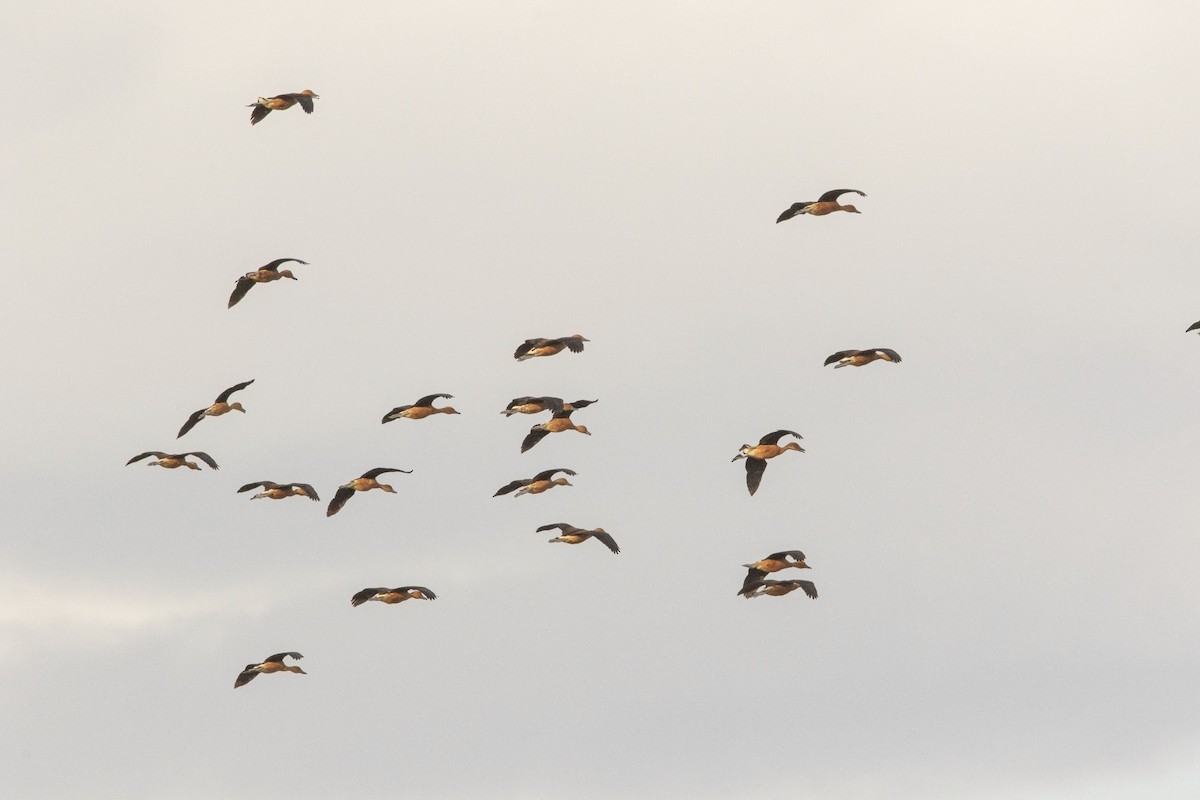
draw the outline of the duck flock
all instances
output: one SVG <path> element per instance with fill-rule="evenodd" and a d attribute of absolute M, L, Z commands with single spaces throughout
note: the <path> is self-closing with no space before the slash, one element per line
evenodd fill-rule
<path fill-rule="evenodd" d="M 747 571 L 736 595 L 749 599 L 764 596 L 780 597 L 798 590 L 812 600 L 819 596 L 813 581 L 767 577 L 786 569 L 810 569 L 805 553 L 796 549 L 776 552 L 742 565 Z M 569 401 L 551 396 L 523 396 L 512 399 L 500 413 L 506 416 L 550 413 L 550 418 L 532 426 L 520 444 L 520 452 L 526 453 L 551 434 L 570 432 L 591 436 L 589 429 L 573 420 L 573 414 L 598 402 L 598 398 Z M 759 490 L 768 462 L 790 451 L 804 453 L 799 432 L 782 428 L 763 435 L 756 444 L 742 444 L 732 461 L 744 460 L 746 486 L 751 497 Z M 399 467 L 377 466 L 337 487 L 326 507 L 326 517 L 337 515 L 355 495 L 377 489 L 384 493 L 396 493 L 392 486 L 379 480 L 382 475 L 412 473 Z M 557 466 L 508 482 L 495 491 L 494 497 L 536 495 L 561 486 L 570 486 L 575 470 Z M 278 258 L 238 278 L 228 301 L 228 309 L 240 303 L 256 285 L 298 278 L 285 264 L 309 265 L 299 258 Z M 233 412 L 247 413 L 241 402 L 231 397 L 248 389 L 256 382 L 252 378 L 227 387 L 208 405 L 190 413 L 175 436 L 181 439 L 203 421 Z M 190 470 L 219 469 L 218 463 L 211 454 L 196 450 L 173 453 L 151 449 L 129 458 L 125 466 L 140 462 L 172 470 L 185 467 Z M 551 357 L 566 351 L 580 355 L 589 341 L 581 333 L 555 338 L 533 337 L 522 342 L 512 355 L 516 361 Z M 821 217 L 838 211 L 861 214 L 855 206 L 838 203 L 845 194 L 867 195 L 858 189 L 835 189 L 821 194 L 815 201 L 796 202 L 778 216 L 777 224 L 804 215 Z M 393 587 L 366 587 L 351 594 L 352 608 L 373 601 L 394 605 L 410 600 L 435 600 L 438 594 L 421 584 Z M 557 532 L 549 541 L 576 545 L 593 539 L 615 555 L 622 551 L 614 537 L 602 527 L 584 528 L 563 521 L 537 526 L 536 532 Z M 308 483 L 257 480 L 238 487 L 238 494 L 258 490 L 250 499 L 282 500 L 293 496 L 322 503 L 316 487 Z M 435 405 L 438 401 L 454 399 L 449 393 L 432 393 L 384 413 L 380 423 L 460 414 L 453 407 Z M 317 93 L 309 89 L 256 100 L 251 106 L 251 125 L 261 123 L 270 113 L 300 106 L 307 115 L 314 112 Z M 242 687 L 260 674 L 282 672 L 306 674 L 294 661 L 304 658 L 300 652 L 286 650 L 245 666 L 236 676 L 234 688 Z M 823 363 L 836 369 L 848 366 L 861 367 L 879 360 L 898 364 L 902 359 L 894 349 L 876 348 L 838 350 Z M 1200 327 L 1200 321 L 1187 330 Z"/>

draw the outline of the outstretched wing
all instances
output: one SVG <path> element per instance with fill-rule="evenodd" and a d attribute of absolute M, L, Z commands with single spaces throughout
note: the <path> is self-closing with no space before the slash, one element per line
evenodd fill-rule
<path fill-rule="evenodd" d="M 303 656 L 296 652 L 285 652 L 274 654 L 263 660 L 263 663 L 276 662 L 282 663 L 285 657 L 290 657 L 294 659 L 299 660 L 303 658 Z"/>
<path fill-rule="evenodd" d="M 242 277 L 237 280 L 235 287 L 228 301 L 227 308 L 231 308 L 241 300 L 256 283 L 252 278 Z"/>
<path fill-rule="evenodd" d="M 797 580 L 799 581 L 794 581 L 805 594 L 811 599 L 816 599 L 818 596 L 817 590 L 813 582 L 804 580 Z"/>
<path fill-rule="evenodd" d="M 346 503 L 355 492 L 354 488 L 344 487 L 340 487 L 331 501 L 327 509 L 327 517 L 331 516 L 339 512 Z"/>
<path fill-rule="evenodd" d="M 219 467 L 213 458 L 205 452 L 195 451 L 183 454 L 184 455 L 193 455 L 213 469 L 218 471 Z"/>
<path fill-rule="evenodd" d="M 556 468 L 541 472 L 534 476 L 529 482 L 533 482 L 552 479 L 556 473 L 561 472 L 574 477 L 577 473 L 573 470 L 562 468 Z"/>
<path fill-rule="evenodd" d="M 255 125 L 267 116 L 272 110 L 262 105 L 255 104 L 251 116 L 251 124 Z"/>
<path fill-rule="evenodd" d="M 374 597 L 379 594 L 388 592 L 387 587 L 376 587 L 374 588 L 366 588 L 358 592 L 352 596 L 351 603 L 353 607 L 360 606 Z"/>
<path fill-rule="evenodd" d="M 433 402 L 438 399 L 453 399 L 453 396 L 448 394 L 431 394 L 418 399 L 414 405 L 420 407 L 432 406 Z"/>
<path fill-rule="evenodd" d="M 536 528 L 536 532 L 543 532 L 555 529 L 559 530 L 562 534 L 575 529 L 575 526 L 565 523 L 553 523 L 551 524 L 547 524 Z"/>
<path fill-rule="evenodd" d="M 785 435 L 791 435 L 798 439 L 803 439 L 801 435 L 793 431 L 781 429 L 767 434 L 760 439 L 759 444 L 766 444 L 777 445 L 780 438 Z"/>
<path fill-rule="evenodd" d="M 532 480 L 523 480 L 515 480 L 497 490 L 493 496 L 498 496 L 510 493 L 521 487 L 526 485 L 532 482 Z"/>
<path fill-rule="evenodd" d="M 810 202 L 798 202 L 793 204 L 787 209 L 780 214 L 776 221 L 777 225 L 780 222 L 788 220 L 801 213 L 803 209 L 813 204 Z"/>
<path fill-rule="evenodd" d="M 526 339 L 514 352 L 514 358 L 520 359 L 520 357 L 524 355 L 534 348 L 546 344 L 549 340 L 542 338 Z"/>
<path fill-rule="evenodd" d="M 817 202 L 827 202 L 836 201 L 842 194 L 851 193 L 866 197 L 865 193 L 861 191 L 852 189 L 836 189 L 825 192 L 821 195 Z"/>
<path fill-rule="evenodd" d="M 161 459 L 167 457 L 168 454 L 160 451 L 147 451 L 131 458 L 126 464 L 126 466 L 153 455 L 156 459 Z"/>
<path fill-rule="evenodd" d="M 612 553 L 619 554 L 620 550 L 617 544 L 611 535 L 603 531 L 597 530 L 592 532 L 593 537 L 604 544 Z"/>
<path fill-rule="evenodd" d="M 251 664 L 240 672 L 235 681 L 234 688 L 238 688 L 253 680 L 260 673 L 256 672 L 251 669 L 259 665 Z"/>
<path fill-rule="evenodd" d="M 396 472 L 411 474 L 413 470 L 406 470 L 395 468 L 374 468 L 364 473 L 361 477 L 371 479 L 377 478 L 379 475 L 387 473 Z"/>
<path fill-rule="evenodd" d="M 177 438 L 182 437 L 204 418 L 207 407 L 195 412 L 189 416 L 177 434 Z"/>
<path fill-rule="evenodd" d="M 530 431 L 524 439 L 522 443 L 520 451 L 524 453 L 533 447 L 549 434 L 550 432 L 538 426 L 533 426 Z"/>
<path fill-rule="evenodd" d="M 435 600 L 437 595 L 426 587 L 418 586 L 403 586 L 392 589 L 393 592 L 400 593 L 406 593 L 410 591 L 417 591 L 426 599 L 431 600 Z"/>
<path fill-rule="evenodd" d="M 293 483 L 288 485 L 294 489 L 298 489 L 303 491 L 304 495 L 317 502 L 320 499 L 315 490 L 311 485 L 304 483 Z"/>
<path fill-rule="evenodd" d="M 786 561 L 789 557 L 797 562 L 802 562 L 806 560 L 805 554 L 797 549 L 792 551 L 782 551 L 768 555 L 764 560 L 782 561 Z"/>
<path fill-rule="evenodd" d="M 827 366 L 838 362 L 847 357 L 855 355 L 861 352 L 860 350 L 846 350 L 836 352 L 826 358 L 824 362 L 823 366 Z"/>
<path fill-rule="evenodd" d="M 292 262 L 298 263 L 304 265 L 308 265 L 308 263 L 296 258 L 280 258 L 258 268 L 262 270 L 278 271 L 279 266 L 285 263 Z"/>
<path fill-rule="evenodd" d="M 232 394 L 245 388 L 254 382 L 254 379 L 234 385 L 223 391 L 216 399 L 215 403 L 226 403 Z"/>
<path fill-rule="evenodd" d="M 755 494 L 761 482 L 767 463 L 766 459 L 759 459 L 750 457 L 746 457 L 745 461 L 747 486 L 751 497 Z"/>
<path fill-rule="evenodd" d="M 244 485 L 237 490 L 238 493 L 249 491 L 256 488 L 261 487 L 264 489 L 270 489 L 279 488 L 280 485 L 276 483 L 268 481 L 259 481 L 261 482 L 252 483 Z"/>
<path fill-rule="evenodd" d="M 385 424 L 390 421 L 393 421 L 400 418 L 401 413 L 413 407 L 412 405 L 403 405 L 393 409 L 383 416 L 382 423 Z"/>

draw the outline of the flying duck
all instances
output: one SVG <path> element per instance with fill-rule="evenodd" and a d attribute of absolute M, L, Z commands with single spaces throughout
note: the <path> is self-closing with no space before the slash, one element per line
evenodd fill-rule
<path fill-rule="evenodd" d="M 436 594 L 427 588 L 419 586 L 404 586 L 396 588 L 366 588 L 354 594 L 351 600 L 352 606 L 357 607 L 369 601 L 377 601 L 387 604 L 394 604 L 403 602 L 410 599 L 427 600 L 436 600 Z"/>
<path fill-rule="evenodd" d="M 510 493 L 515 491 L 514 498 L 526 494 L 539 494 L 560 485 L 568 486 L 573 485 L 565 478 L 553 476 L 559 472 L 575 477 L 576 472 L 572 470 L 563 468 L 557 468 L 541 472 L 531 478 L 515 480 L 497 490 L 493 496 L 498 496 Z"/>
<path fill-rule="evenodd" d="M 845 350 L 834 353 L 825 360 L 824 367 L 834 363 L 836 369 L 848 366 L 860 367 L 877 360 L 882 360 L 897 363 L 902 360 L 900 356 L 896 351 L 886 348 L 873 348 L 862 350 Z"/>
<path fill-rule="evenodd" d="M 537 338 L 525 340 L 515 351 L 514 358 L 519 361 L 537 357 L 543 357 L 555 355 L 565 349 L 575 353 L 583 352 L 584 348 L 583 343 L 591 341 L 578 334 L 556 339 Z"/>
<path fill-rule="evenodd" d="M 247 273 L 236 281 L 235 287 L 229 299 L 227 308 L 231 308 L 236 304 L 258 283 L 267 283 L 286 278 L 298 280 L 290 269 L 278 269 L 280 265 L 289 262 L 294 262 L 308 266 L 308 262 L 293 258 L 282 258 L 271 262 L 254 271 Z"/>
<path fill-rule="evenodd" d="M 620 550 L 614 539 L 602 528 L 588 530 L 565 523 L 555 523 L 541 526 L 536 529 L 539 533 L 555 529 L 560 531 L 559 535 L 547 541 L 552 542 L 564 542 L 570 544 L 578 544 L 590 538 L 594 538 L 602 543 L 614 554 L 619 554 Z"/>
<path fill-rule="evenodd" d="M 302 655 L 296 652 L 285 652 L 272 655 L 257 664 L 249 664 L 240 672 L 235 681 L 234 688 L 241 687 L 255 678 L 259 674 L 266 674 L 285 671 L 300 674 L 308 674 L 297 665 L 284 665 L 284 658 L 303 659 Z"/>
<path fill-rule="evenodd" d="M 787 430 L 777 430 L 762 437 L 757 445 L 744 444 L 741 448 L 739 453 L 731 460 L 735 461 L 741 459 L 746 459 L 747 485 L 750 494 L 754 495 L 758 488 L 767 464 L 767 459 L 773 458 L 789 450 L 805 452 L 804 448 L 795 442 L 790 442 L 783 446 L 778 445 L 779 439 L 785 435 L 792 435 L 798 439 L 803 438 L 800 434 Z"/>
<path fill-rule="evenodd" d="M 797 589 L 802 589 L 810 599 L 816 599 L 818 595 L 814 582 L 804 580 L 768 580 L 758 579 L 752 580 L 748 579 L 738 593 L 748 599 L 762 595 L 781 596 L 789 593 Z"/>
<path fill-rule="evenodd" d="M 204 418 L 208 416 L 220 416 L 235 410 L 244 413 L 244 409 L 240 402 L 229 403 L 228 399 L 234 393 L 243 389 L 253 383 L 254 379 L 234 385 L 223 391 L 212 405 L 198 410 L 190 415 L 177 434 L 178 439 L 189 431 Z"/>
<path fill-rule="evenodd" d="M 850 189 L 838 189 L 828 191 L 821 195 L 817 201 L 798 202 L 793 204 L 778 217 L 777 223 L 805 214 L 816 216 L 822 216 L 837 211 L 843 211 L 851 213 L 861 213 L 852 205 L 841 205 L 837 201 L 842 194 L 851 193 L 866 197 L 862 191 Z"/>
<path fill-rule="evenodd" d="M 280 484 L 268 481 L 262 481 L 244 485 L 237 490 L 239 494 L 262 486 L 263 491 L 253 495 L 251 499 L 267 498 L 277 500 L 292 496 L 308 497 L 311 501 L 319 501 L 319 497 L 311 485 L 303 483 Z"/>
<path fill-rule="evenodd" d="M 125 464 L 128 465 L 153 455 L 156 460 L 148 462 L 149 466 L 159 466 L 169 469 L 173 469 L 184 466 L 194 470 L 200 470 L 200 466 L 196 462 L 188 461 L 187 456 L 194 456 L 214 470 L 220 469 L 214 459 L 206 453 L 198 451 L 179 454 L 169 454 L 159 451 L 147 451 L 132 458 Z"/>
<path fill-rule="evenodd" d="M 776 572 L 791 567 L 802 569 L 809 569 L 804 553 L 798 550 L 773 553 L 755 562 L 742 565 L 753 571 L 757 571 L 763 574 Z"/>
<path fill-rule="evenodd" d="M 314 100 L 320 97 L 308 88 L 298 93 L 287 93 L 268 98 L 259 97 L 255 102 L 246 107 L 252 107 L 251 124 L 254 125 L 261 121 L 273 110 L 286 110 L 299 103 L 307 115 L 314 112 Z"/>
<path fill-rule="evenodd" d="M 452 399 L 453 395 L 445 394 L 430 394 L 419 399 L 413 404 L 396 407 L 382 418 L 382 424 L 401 418 L 412 419 L 422 419 L 437 414 L 460 414 L 455 409 L 449 406 L 437 408 L 432 405 L 436 399 Z"/>
<path fill-rule="evenodd" d="M 558 398 L 547 398 L 550 402 L 546 407 L 554 413 L 551 419 L 531 427 L 521 446 L 521 453 L 526 452 L 551 433 L 573 430 L 586 435 L 591 435 L 585 426 L 575 424 L 569 419 L 574 410 L 574 406 L 568 410 Z"/>
<path fill-rule="evenodd" d="M 340 486 L 334 497 L 327 508 L 327 517 L 336 514 L 356 492 L 363 492 L 375 489 L 380 489 L 388 493 L 396 493 L 392 486 L 380 483 L 376 479 L 380 474 L 397 472 L 409 474 L 413 471 L 394 468 L 374 468 L 366 472 L 360 477 Z"/>

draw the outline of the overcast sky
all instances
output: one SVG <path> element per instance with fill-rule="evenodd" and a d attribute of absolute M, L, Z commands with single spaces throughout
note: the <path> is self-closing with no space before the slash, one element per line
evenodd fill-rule
<path fill-rule="evenodd" d="M 158 800 L 391 796 L 449 800 L 844 798 L 1087 800 L 1200 795 L 1200 537 L 1200 338 L 1183 330 L 1200 317 L 1197 9 L 1188 3 L 788 2 L 755 3 L 39 3 L 7 8 L 0 46 L 4 84 L 0 435 L 0 794 L 7 798 Z M 737 598 L 746 563 L 785 548 L 805 551 L 821 597 Z M 250 481 L 311 482 L 327 501 L 339 485 L 376 466 L 410 469 L 326 519 L 323 502 L 252 500 L 235 489 Z M 594 435 L 554 434 L 523 455 L 518 445 L 536 418 L 499 415 L 513 396 L 600 400 L 575 415 Z M 803 433 L 806 450 L 772 460 L 757 495 L 749 497 L 737 448 L 781 427 Z M 773 221 L 784 208 L 833 188 L 861 189 L 860 213 Z M 281 256 L 301 259 L 296 280 L 260 286 L 227 310 L 236 277 Z M 554 466 L 577 470 L 574 484 L 537 497 L 491 497 L 502 484 Z M 202 450 L 218 460 L 217 472 L 123 466 L 143 450 Z M 623 550 L 552 544 L 535 527 L 559 521 L 609 530 Z M 433 392 L 451 393 L 460 415 L 379 424 L 387 410 Z M 267 675 L 234 692 L 241 666 L 287 649 L 303 653 L 307 675 Z M 511 352 L 525 337 L 587 336 L 586 352 L 516 363 Z M 206 420 L 177 442 L 179 426 L 226 387 L 248 380 L 241 413 Z M 249 126 L 253 99 L 308 88 L 321 95 L 311 116 L 292 108 Z M 428 585 L 437 601 L 349 606 L 362 587 Z M 904 361 L 836 371 L 821 364 L 836 349 L 893 347 Z"/>

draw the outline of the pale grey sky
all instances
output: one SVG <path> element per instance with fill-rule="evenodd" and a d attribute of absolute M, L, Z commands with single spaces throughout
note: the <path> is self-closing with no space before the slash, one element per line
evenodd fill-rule
<path fill-rule="evenodd" d="M 1200 204 L 1194 7 L 1170 3 L 788 3 L 378 3 L 40 4 L 8 9 L 0 49 L 9 123 L 0 129 L 5 210 L 0 482 L 0 794 L 7 798 L 331 798 L 386 794 L 429 798 L 897 798 L 995 800 L 1194 798 L 1200 790 L 1200 592 L 1197 588 L 1200 338 L 1182 331 L 1200 317 L 1195 211 Z M 338 485 L 377 465 L 413 469 L 326 519 L 323 503 L 251 501 L 236 487 L 255 480 L 312 482 L 327 501 Z M 746 562 L 793 547 L 806 551 L 821 597 L 737 598 Z M 601 400 L 576 415 L 595 435 L 555 434 L 524 455 L 518 446 L 535 418 L 499 415 L 510 398 L 528 393 Z M 772 461 L 757 496 L 748 497 L 737 447 L 781 427 L 802 432 L 807 451 Z M 864 190 L 860 214 L 773 221 L 787 205 L 842 186 Z M 232 311 L 224 307 L 237 276 L 278 257 L 299 257 L 298 279 L 256 288 Z M 491 497 L 500 485 L 553 466 L 576 469 L 575 485 L 532 498 Z M 122 465 L 148 450 L 205 449 L 222 469 L 195 473 Z M 623 550 L 549 545 L 536 526 L 559 521 L 610 530 Z M 177 443 L 179 425 L 226 386 L 253 378 L 239 414 L 204 421 Z M 514 363 L 521 339 L 580 332 L 591 340 L 583 354 Z M 449 392 L 462 415 L 379 425 L 384 412 L 432 392 Z M 320 94 L 314 115 L 283 111 L 250 128 L 248 102 L 307 87 Z M 271 675 L 232 691 L 240 667 L 284 649 L 302 652 L 307 676 Z M 437 602 L 349 606 L 361 587 L 429 585 Z M 877 346 L 897 349 L 905 361 L 837 371 L 820 366 L 834 350 Z"/>

